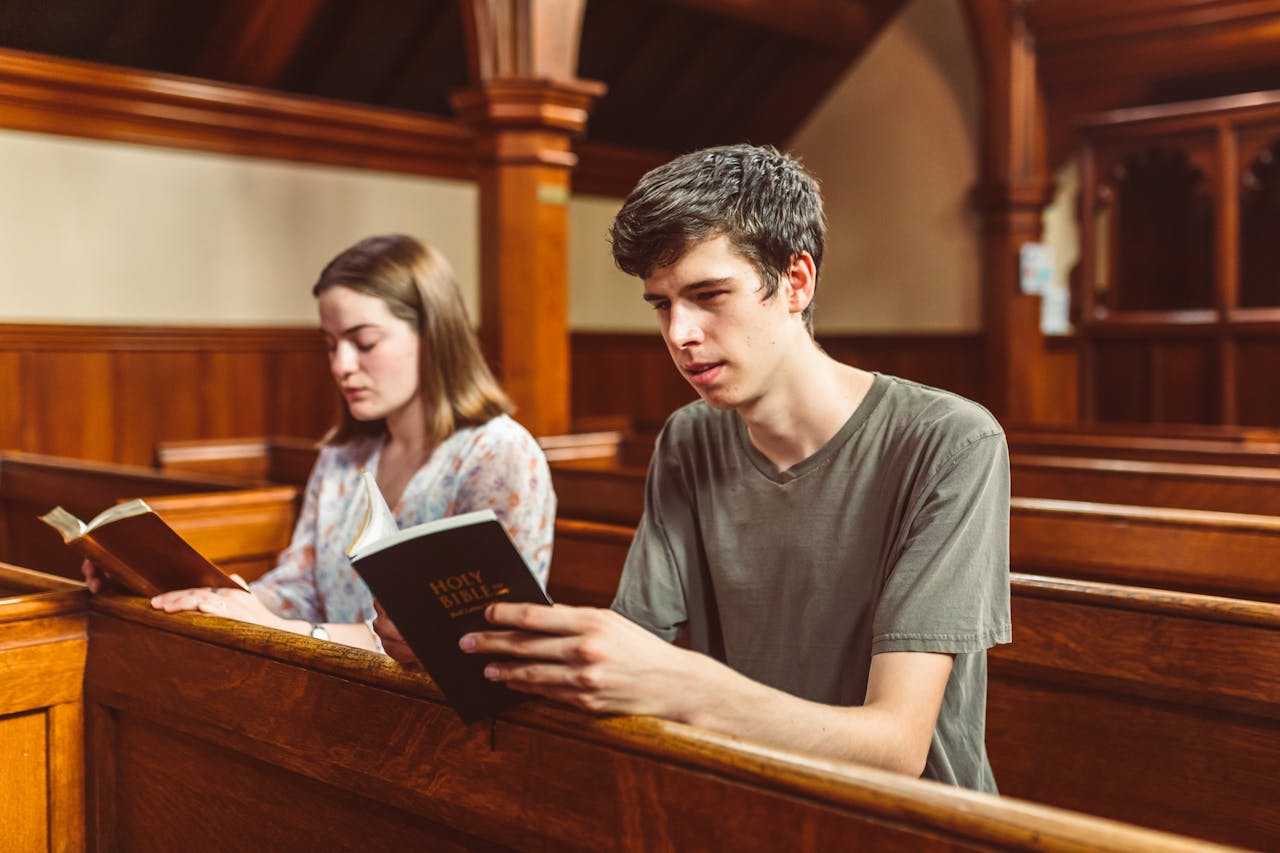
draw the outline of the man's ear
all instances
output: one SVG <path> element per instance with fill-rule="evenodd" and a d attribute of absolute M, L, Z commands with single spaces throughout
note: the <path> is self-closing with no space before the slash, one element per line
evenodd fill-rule
<path fill-rule="evenodd" d="M 816 266 L 809 252 L 802 251 L 793 255 L 784 277 L 785 293 L 789 311 L 793 313 L 802 313 L 813 300 L 816 287 L 817 277 Z"/>

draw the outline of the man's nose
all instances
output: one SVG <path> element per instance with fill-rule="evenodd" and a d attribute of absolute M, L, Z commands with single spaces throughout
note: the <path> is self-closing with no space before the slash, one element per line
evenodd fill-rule
<path fill-rule="evenodd" d="M 672 343 L 682 348 L 700 343 L 703 338 L 699 313 L 690 307 L 673 305 L 670 311 L 669 328 L 669 335 Z"/>

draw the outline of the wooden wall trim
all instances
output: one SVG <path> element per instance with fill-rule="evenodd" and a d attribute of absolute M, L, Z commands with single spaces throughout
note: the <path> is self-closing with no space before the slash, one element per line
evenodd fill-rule
<path fill-rule="evenodd" d="M 0 351 L 24 350 L 46 348 L 74 351 L 196 350 L 213 348 L 232 351 L 248 351 L 266 349 L 298 349 L 319 351 L 322 345 L 320 336 L 314 326 L 296 327 L 221 327 L 43 324 L 0 323 Z"/>
<path fill-rule="evenodd" d="M 450 179 L 475 180 L 472 131 L 455 119 L 286 94 L 248 87 L 42 55 L 0 48 L 0 128 L 315 164 L 372 169 Z M 577 146 L 582 176 L 574 182 L 575 191 L 604 196 L 625 196 L 644 172 L 670 158 L 670 154 L 583 141 Z"/>
<path fill-rule="evenodd" d="M 295 161 L 377 169 L 455 179 L 473 179 L 470 133 L 456 122 L 406 112 L 275 93 L 252 88 L 0 49 L 0 126 L 13 129 Z"/>

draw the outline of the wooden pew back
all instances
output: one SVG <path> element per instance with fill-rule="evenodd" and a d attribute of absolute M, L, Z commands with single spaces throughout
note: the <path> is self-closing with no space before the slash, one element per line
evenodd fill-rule
<path fill-rule="evenodd" d="M 1280 469 L 1162 462 L 1014 453 L 1011 457 L 1012 492 L 1017 497 L 1054 499 L 1280 516 Z"/>
<path fill-rule="evenodd" d="M 1015 573 L 1012 577 L 1014 643 L 991 651 L 987 743 L 1002 793 L 1131 822 L 1230 843 L 1260 846 L 1267 837 L 1280 837 L 1280 813 L 1273 810 L 1275 767 L 1280 767 L 1280 605 Z M 587 592 L 556 597 L 566 603 L 606 606 L 616 587 L 630 540 L 627 527 L 559 521 L 552 582 L 562 562 L 572 567 L 570 588 Z"/>
<path fill-rule="evenodd" d="M 987 744 L 1001 793 L 1144 825 L 1259 849 L 1271 847 L 1280 836 L 1280 810 L 1276 809 L 1276 774 L 1280 764 L 1280 606 L 1188 594 L 1015 574 L 1013 585 L 1014 644 L 995 648 L 989 656 Z"/>
<path fill-rule="evenodd" d="M 196 613 L 167 616 L 122 599 L 96 601 L 85 689 L 89 703 L 90 835 L 101 849 L 162 850 L 288 849 L 611 850 L 694 849 L 771 850 L 1207 850 L 1202 844 L 1122 825 L 849 765 L 810 759 L 647 718 L 597 718 L 534 701 L 492 720 L 464 727 L 443 704 L 430 681 L 377 655 L 249 626 L 234 626 Z"/>
<path fill-rule="evenodd" d="M 1280 517 L 1023 498 L 1013 498 L 1011 505 L 1011 562 L 1015 570 L 1051 575 L 1280 602 Z"/>
<path fill-rule="evenodd" d="M 1046 429 L 1008 428 L 1006 435 L 1011 453 L 1125 459 L 1158 462 L 1209 464 L 1243 467 L 1280 467 L 1280 441 L 1269 435 L 1255 439 L 1249 436 L 1225 436 L 1221 437 L 1150 433 L 1118 434 L 1107 432 L 1094 433 L 1077 429 Z"/>
<path fill-rule="evenodd" d="M 212 492 L 237 487 L 239 481 L 207 475 L 198 476 L 165 474 L 150 469 L 4 451 L 0 456 L 0 559 L 71 578 L 80 578 L 80 558 L 64 544 L 57 533 L 39 520 L 38 516 L 59 505 L 86 521 L 119 501 L 141 497 Z"/>
<path fill-rule="evenodd" d="M 75 850 L 84 848 L 83 680 L 87 647 L 88 592 L 83 585 L 0 562 L 0 845 L 9 850 Z"/>

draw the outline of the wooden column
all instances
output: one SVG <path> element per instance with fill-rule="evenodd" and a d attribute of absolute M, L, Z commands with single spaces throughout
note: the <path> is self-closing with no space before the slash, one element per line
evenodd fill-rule
<path fill-rule="evenodd" d="M 1048 408 L 1046 396 L 1055 392 L 1045 384 L 1048 373 L 1046 346 L 1040 327 L 1040 298 L 1019 292 L 1020 248 L 1023 243 L 1041 239 L 1043 210 L 1052 198 L 1053 183 L 1046 169 L 1046 146 L 1043 103 L 1037 80 L 1034 44 L 1025 20 L 1026 0 L 964 0 L 983 78 L 983 134 L 981 180 L 974 196 L 982 219 L 982 262 L 984 290 L 986 401 L 1001 418 L 1018 421 L 1034 421 Z"/>
<path fill-rule="evenodd" d="M 481 337 L 487 357 L 518 407 L 517 418 L 536 435 L 563 433 L 570 429 L 570 393 L 567 253 L 570 174 L 578 159 L 570 149 L 571 138 L 584 128 L 592 104 L 606 90 L 602 83 L 576 79 L 577 52 L 584 0 L 462 0 L 463 22 L 467 31 L 472 87 L 454 94 L 451 101 L 459 118 L 474 129 L 480 194 L 481 288 Z"/>

